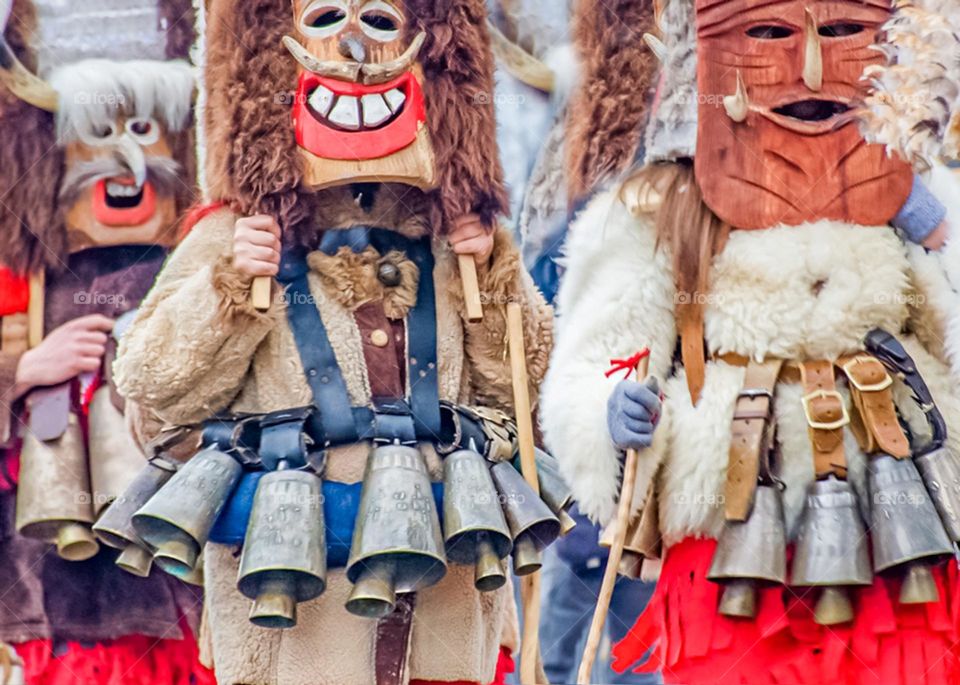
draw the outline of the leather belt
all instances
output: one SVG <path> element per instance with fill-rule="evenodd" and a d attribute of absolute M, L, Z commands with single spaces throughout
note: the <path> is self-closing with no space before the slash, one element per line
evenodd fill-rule
<path fill-rule="evenodd" d="M 725 493 L 725 515 L 727 520 L 746 521 L 752 509 L 756 486 L 761 477 L 772 480 L 768 463 L 761 474 L 761 462 L 768 459 L 774 443 L 774 431 L 772 416 L 774 391 L 784 360 L 773 358 L 762 362 L 751 361 L 747 364 L 743 385 L 736 402 L 733 420 Z"/>
<path fill-rule="evenodd" d="M 892 379 L 881 362 L 871 355 L 864 353 L 840 358 L 836 364 L 848 380 L 851 395 L 855 409 L 851 427 L 861 447 L 866 454 L 882 452 L 898 458 L 911 457 L 910 445 L 898 419 L 892 393 Z"/>
<path fill-rule="evenodd" d="M 814 360 L 799 363 L 804 394 L 802 401 L 808 425 L 808 430 L 813 450 L 815 471 L 818 479 L 833 474 L 840 478 L 846 478 L 846 463 L 843 439 L 843 427 L 851 422 L 843 398 L 837 390 L 832 362 L 822 360 Z"/>
<path fill-rule="evenodd" d="M 398 595 L 395 610 L 377 622 L 374 665 L 377 685 L 401 685 L 406 682 L 406 673 L 410 639 L 416 595 L 411 593 Z"/>

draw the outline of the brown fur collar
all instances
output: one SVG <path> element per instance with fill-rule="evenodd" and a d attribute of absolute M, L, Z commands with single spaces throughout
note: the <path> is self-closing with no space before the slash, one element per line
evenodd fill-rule
<path fill-rule="evenodd" d="M 230 200 L 242 214 L 264 212 L 276 216 L 286 232 L 308 236 L 321 205 L 317 195 L 301 188 L 303 170 L 290 119 L 290 95 L 296 84 L 295 62 L 281 45 L 281 37 L 293 31 L 290 0 L 207 0 L 206 72 L 203 80 L 208 93 L 205 116 L 208 191 L 211 201 Z M 424 29 L 428 38 L 421 52 L 428 117 L 439 173 L 439 188 L 426 196 L 438 209 L 428 212 L 433 232 L 441 233 L 452 218 L 476 210 L 492 225 L 494 216 L 506 211 L 507 201 L 496 151 L 492 98 L 493 60 L 485 27 L 484 0 L 406 0 L 411 34 Z"/>
<path fill-rule="evenodd" d="M 343 246 L 333 257 L 317 250 L 308 256 L 308 265 L 320 278 L 325 290 L 337 302 L 351 311 L 371 301 L 383 300 L 386 317 L 392 319 L 403 319 L 416 302 L 416 296 L 419 279 L 419 268 L 400 251 L 393 250 L 383 256 L 372 246 L 357 254 Z M 400 269 L 401 279 L 399 286 L 386 287 L 377 278 L 377 269 L 382 262 L 391 262 Z"/>
<path fill-rule="evenodd" d="M 30 106 L 0 87 L 0 264 L 18 272 L 34 271 L 41 267 L 58 268 L 63 266 L 66 238 L 56 201 L 63 164 L 62 155 L 57 147 L 53 115 Z M 36 59 L 29 46 L 30 38 L 36 27 L 35 9 L 29 0 L 15 0 L 4 36 L 20 60 L 30 69 L 35 69 Z"/>
<path fill-rule="evenodd" d="M 654 85 L 658 62 L 643 40 L 643 33 L 655 31 L 653 0 L 613 0 L 601 3 L 578 0 L 574 14 L 574 38 L 582 70 L 582 83 L 572 96 L 568 112 L 567 159 L 568 194 L 573 204 L 587 195 L 601 183 L 625 171 L 633 162 L 641 140 L 650 97 L 648 92 Z"/>

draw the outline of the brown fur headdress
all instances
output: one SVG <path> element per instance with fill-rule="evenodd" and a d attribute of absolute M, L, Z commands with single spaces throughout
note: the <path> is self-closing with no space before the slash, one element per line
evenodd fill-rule
<path fill-rule="evenodd" d="M 303 170 L 291 120 L 290 104 L 297 80 L 296 63 L 280 42 L 284 35 L 294 32 L 293 14 L 289 0 L 208 0 L 206 4 L 204 136 L 206 189 L 209 200 L 232 202 L 243 213 L 263 212 L 276 216 L 286 231 L 302 237 L 312 233 L 316 195 L 302 186 Z M 405 14 L 413 19 L 407 26 L 409 39 L 422 30 L 428 36 L 418 59 L 423 69 L 427 119 L 437 163 L 439 187 L 429 193 L 443 220 L 434 230 L 441 233 L 450 220 L 467 212 L 477 212 L 491 226 L 496 215 L 506 212 L 507 202 L 496 147 L 493 101 L 493 63 L 485 24 L 486 12 L 483 0 L 405 0 Z"/>
<path fill-rule="evenodd" d="M 650 99 L 649 92 L 659 67 L 657 59 L 643 41 L 644 33 L 655 32 L 654 0 L 577 0 L 573 20 L 573 37 L 581 67 L 581 85 L 574 90 L 568 109 L 567 130 L 567 162 L 568 194 L 573 202 L 583 198 L 600 183 L 623 172 L 631 165 L 641 142 Z"/>

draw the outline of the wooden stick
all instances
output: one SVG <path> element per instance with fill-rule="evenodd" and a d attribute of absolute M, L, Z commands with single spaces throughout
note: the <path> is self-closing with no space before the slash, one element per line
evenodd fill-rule
<path fill-rule="evenodd" d="M 45 271 L 41 270 L 29 276 L 28 287 L 28 343 L 30 348 L 34 348 L 42 342 L 44 335 L 45 297 Z"/>
<path fill-rule="evenodd" d="M 483 309 L 475 260 L 472 255 L 458 255 L 458 259 L 468 322 L 475 323 L 481 321 L 483 317 Z"/>
<path fill-rule="evenodd" d="M 523 334 L 522 307 L 517 303 L 508 303 L 507 311 L 508 343 L 522 474 L 532 489 L 539 494 L 539 484 L 535 457 L 532 412 L 529 394 L 529 383 Z M 535 685 L 537 681 L 537 664 L 539 660 L 540 581 L 539 572 L 521 578 L 521 593 L 523 604 L 524 627 L 521 642 L 520 681 L 522 685 Z"/>
<path fill-rule="evenodd" d="M 265 311 L 270 308 L 271 300 L 272 278 L 268 276 L 259 276 L 254 278 L 251 287 L 251 303 L 253 307 L 259 311 Z"/>
<path fill-rule="evenodd" d="M 588 685 L 605 624 L 623 552 L 636 481 L 639 459 L 638 450 L 627 450 L 622 488 L 620 493 L 613 544 L 610 550 L 600 592 L 588 635 L 587 641 L 578 672 L 577 685 Z M 641 358 L 636 375 L 637 381 L 642 381 L 648 374 L 649 356 Z"/>

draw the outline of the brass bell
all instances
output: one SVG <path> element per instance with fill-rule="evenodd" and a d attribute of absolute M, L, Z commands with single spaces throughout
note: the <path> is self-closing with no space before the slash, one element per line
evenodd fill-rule
<path fill-rule="evenodd" d="M 513 560 L 514 572 L 520 576 L 536 572 L 541 566 L 541 552 L 559 536 L 561 528 L 560 522 L 550 509 L 533 490 L 518 471 L 508 462 L 499 462 L 492 467 L 491 471 L 513 540 Z"/>
<path fill-rule="evenodd" d="M 783 584 L 786 580 L 786 540 L 782 496 L 778 487 L 770 485 L 757 485 L 752 511 L 746 521 L 726 521 L 719 538 L 707 578 L 725 586 L 718 611 L 725 616 L 752 618 L 756 615 L 756 595 L 758 586 Z"/>
<path fill-rule="evenodd" d="M 177 471 L 169 481 L 133 515 L 133 525 L 136 532 L 155 551 L 154 562 L 169 574 L 182 578 L 192 570 L 213 526 L 231 494 L 242 473 L 242 467 L 233 457 L 212 446 L 198 453 Z"/>
<path fill-rule="evenodd" d="M 146 464 L 122 494 L 111 503 L 93 526 L 93 531 L 102 543 L 121 551 L 116 563 L 123 569 L 140 577 L 148 577 L 152 562 L 153 554 L 137 534 L 133 526 L 132 517 L 176 472 L 176 465 L 162 458 L 155 458 Z"/>
<path fill-rule="evenodd" d="M 56 440 L 41 441 L 28 430 L 24 436 L 20 460 L 20 472 L 16 503 L 16 529 L 24 536 L 56 544 L 59 556 L 69 561 L 81 561 L 91 558 L 98 552 L 99 546 L 90 528 L 95 519 L 88 467 L 82 432 L 76 416 L 71 413 L 65 433 Z"/>
<path fill-rule="evenodd" d="M 506 583 L 502 562 L 510 553 L 512 545 L 509 529 L 499 504 L 498 494 L 493 482 L 486 459 L 470 448 L 451 453 L 444 461 L 444 532 L 447 559 L 455 563 L 475 566 L 475 587 L 482 592 L 496 590 Z"/>
<path fill-rule="evenodd" d="M 912 459 L 898 459 L 890 455 L 882 454 L 871 457 L 867 471 L 868 490 L 871 497 L 871 536 L 874 564 L 878 573 L 903 572 L 905 580 L 901 588 L 900 601 L 906 605 L 938 601 L 939 595 L 928 565 L 952 555 L 953 547 L 930 496 Z"/>
<path fill-rule="evenodd" d="M 574 502 L 573 493 L 561 475 L 556 458 L 540 449 L 535 448 L 538 477 L 541 498 L 559 519 L 561 524 L 561 535 L 565 535 L 571 531 L 576 524 L 574 520 L 567 512 Z"/>
<path fill-rule="evenodd" d="M 290 628 L 296 625 L 296 604 L 318 597 L 326 587 L 326 545 L 322 501 L 321 480 L 313 472 L 286 469 L 266 473 L 259 481 L 254 498 L 240 562 L 238 590 L 254 602 L 248 619 L 257 626 L 269 628 Z"/>
<path fill-rule="evenodd" d="M 187 573 L 179 577 L 179 580 L 187 584 L 203 588 L 204 586 L 204 555 L 202 551 L 197 559 L 193 568 Z"/>
<path fill-rule="evenodd" d="M 120 495 L 141 471 L 146 460 L 127 428 L 123 415 L 113 404 L 110 387 L 103 385 L 95 392 L 89 407 L 88 422 L 88 437 L 90 474 L 95 514 L 99 515 L 114 499 Z"/>
<path fill-rule="evenodd" d="M 914 462 L 935 505 L 948 536 L 955 542 L 960 541 L 960 458 L 950 449 L 943 447 L 915 457 Z"/>
<path fill-rule="evenodd" d="M 426 466 L 418 449 L 392 443 L 372 449 L 368 459 L 361 494 L 361 500 L 346 572 L 354 588 L 346 604 L 347 610 L 358 616 L 378 618 L 393 612 L 397 593 L 413 592 L 437 583 L 447 572 L 439 519 Z"/>
<path fill-rule="evenodd" d="M 791 585 L 798 587 L 818 587 L 822 589 L 814 611 L 814 620 L 820 625 L 832 625 L 846 622 L 853 619 L 853 607 L 847 591 L 852 586 L 866 586 L 872 584 L 872 574 L 864 526 L 860 513 L 856 494 L 850 484 L 831 475 L 825 479 L 812 482 L 807 490 L 791 571 Z"/>

